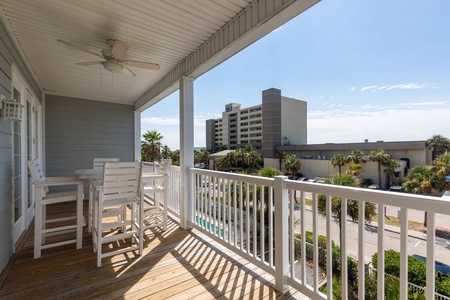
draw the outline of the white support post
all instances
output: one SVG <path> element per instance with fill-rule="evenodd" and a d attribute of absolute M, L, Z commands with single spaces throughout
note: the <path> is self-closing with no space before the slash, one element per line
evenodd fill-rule
<path fill-rule="evenodd" d="M 274 181 L 275 195 L 275 235 L 275 250 L 276 254 L 275 257 L 275 287 L 279 292 L 285 293 L 289 290 L 289 286 L 285 284 L 285 277 L 289 270 L 289 264 L 288 237 L 289 233 L 288 224 L 288 190 L 283 188 L 283 182 L 289 177 L 283 176 L 276 176 Z"/>
<path fill-rule="evenodd" d="M 137 111 L 134 111 L 134 162 L 141 161 L 141 119 L 140 121 L 141 116 L 141 112 Z"/>
<path fill-rule="evenodd" d="M 194 117 L 193 84 L 194 79 L 183 77 L 180 81 L 180 160 L 180 226 L 184 229 L 189 229 L 190 225 L 192 210 L 191 204 L 195 202 L 192 198 L 192 194 L 191 177 L 188 172 L 189 168 L 194 167 Z"/>
<path fill-rule="evenodd" d="M 400 224 L 401 222 L 400 239 L 400 300 L 408 300 L 408 232 L 408 209 L 403 207 L 401 209 Z"/>
<path fill-rule="evenodd" d="M 435 213 L 427 212 L 427 250 L 426 259 L 427 257 L 426 266 L 426 299 L 435 299 L 435 245 L 436 247 L 435 240 L 435 224 L 436 226 L 435 217 Z"/>
<path fill-rule="evenodd" d="M 385 230 L 384 213 L 385 205 L 381 204 L 378 204 L 378 235 L 377 237 L 378 247 L 377 276 L 377 300 L 384 300 L 385 292 L 384 290 L 385 286 L 385 267 L 384 238 Z"/>

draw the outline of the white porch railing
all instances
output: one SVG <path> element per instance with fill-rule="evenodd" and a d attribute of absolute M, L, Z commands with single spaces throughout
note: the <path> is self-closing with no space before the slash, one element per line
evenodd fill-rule
<path fill-rule="evenodd" d="M 162 203 L 160 205 L 167 205 L 168 211 L 174 216 L 179 218 L 180 214 L 180 167 L 176 166 L 171 166 L 169 176 L 168 188 L 167 190 L 169 194 L 168 197 L 168 203 L 166 204 L 163 201 L 161 198 Z M 143 162 L 143 173 L 151 173 L 155 170 L 153 162 Z"/>
<path fill-rule="evenodd" d="M 330 253 L 332 246 L 332 233 L 339 230 L 332 216 L 331 200 L 333 196 L 340 197 L 343 205 L 341 210 L 342 220 L 347 220 L 347 202 L 351 199 L 358 201 L 358 214 L 357 231 L 358 241 L 356 249 L 349 249 L 349 239 L 348 222 L 341 222 L 341 251 L 346 254 L 341 258 L 342 299 L 348 299 L 349 287 L 347 272 L 347 255 L 357 252 L 358 270 L 358 278 L 365 278 L 366 238 L 364 203 L 369 202 L 378 205 L 378 225 L 377 234 L 378 270 L 384 270 L 385 231 L 384 216 L 384 209 L 386 205 L 401 207 L 401 224 L 399 229 L 400 243 L 400 279 L 401 299 L 407 299 L 408 289 L 407 275 L 408 241 L 408 211 L 412 209 L 428 212 L 428 232 L 426 237 L 427 277 L 426 299 L 433 299 L 435 282 L 435 213 L 450 215 L 450 204 L 438 198 L 416 195 L 376 191 L 363 189 L 293 181 L 280 176 L 275 179 L 228 173 L 197 169 L 188 169 L 192 182 L 190 202 L 190 218 L 191 226 L 205 233 L 274 276 L 277 288 L 285 292 L 289 286 L 314 299 L 332 299 L 332 256 L 328 255 L 325 269 L 319 269 L 319 225 L 325 224 L 326 252 Z M 307 230 L 312 232 L 312 263 L 307 262 L 305 254 L 298 259 L 295 254 L 295 243 L 300 243 L 300 253 L 306 253 L 306 238 L 294 241 L 296 232 L 305 237 Z M 377 281 L 377 299 L 384 299 L 384 272 L 378 272 Z M 326 218 L 318 214 L 318 194 L 326 195 Z M 365 284 L 362 279 L 358 284 L 359 299 L 364 299 Z M 312 214 L 307 211 L 304 204 L 307 197 L 312 199 Z M 323 283 L 327 283 L 327 295 L 320 293 L 319 288 Z M 312 219 L 306 218 L 309 213 Z"/>

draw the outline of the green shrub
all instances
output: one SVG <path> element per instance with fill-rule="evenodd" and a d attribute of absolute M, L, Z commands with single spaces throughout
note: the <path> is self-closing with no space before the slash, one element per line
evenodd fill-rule
<path fill-rule="evenodd" d="M 282 174 L 279 170 L 271 167 L 266 167 L 268 168 L 265 168 L 260 171 L 260 175 L 263 177 L 274 178 L 274 177 Z"/>
<path fill-rule="evenodd" d="M 411 256 L 408 256 L 408 282 L 409 282 L 422 287 L 426 286 L 426 264 L 422 261 Z M 385 273 L 395 276 L 399 278 L 400 276 L 400 253 L 394 250 L 385 250 Z M 446 276 L 439 272 L 435 272 L 435 280 L 436 284 L 435 289 L 437 293 L 447 296 L 450 296 L 450 277 Z M 376 252 L 372 257 L 372 263 L 375 268 L 377 267 L 377 263 L 378 259 Z"/>

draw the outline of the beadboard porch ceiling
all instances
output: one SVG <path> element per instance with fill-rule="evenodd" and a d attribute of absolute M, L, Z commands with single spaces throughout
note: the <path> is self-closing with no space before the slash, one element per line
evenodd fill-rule
<path fill-rule="evenodd" d="M 168 77 L 194 53 L 219 33 L 222 28 L 231 22 L 243 21 L 250 25 L 252 31 L 264 25 L 264 32 L 252 38 L 255 41 L 272 30 L 266 23 L 284 10 L 285 16 L 270 26 L 278 26 L 315 4 L 319 0 L 262 0 L 258 1 L 244 0 L 150 0 L 136 1 L 84 0 L 70 1 L 48 0 L 26 0 L 22 1 L 0 0 L 0 15 L 21 52 L 27 64 L 44 93 L 79 98 L 118 103 L 135 104 L 136 108 L 142 110 L 146 102 L 167 90 L 174 91 L 173 83 L 159 88 L 157 92 L 148 93 L 163 80 Z M 86 49 L 100 54 L 102 49 L 108 48 L 107 39 L 118 39 L 128 44 L 129 48 L 123 59 L 146 61 L 159 64 L 160 70 L 147 70 L 130 67 L 137 77 L 128 77 L 106 71 L 101 65 L 81 66 L 75 63 L 102 60 L 94 55 L 76 50 L 56 41 L 62 39 L 85 46 Z M 197 77 L 247 46 L 252 41 L 247 41 L 239 45 L 242 33 L 238 32 L 239 38 L 224 47 L 191 69 L 181 68 L 182 72 L 177 72 L 177 76 L 186 76 Z M 259 23 L 257 27 L 249 22 L 255 22 L 255 16 L 259 16 Z M 244 34 L 251 35 L 251 31 Z M 290 14 L 285 13 L 292 10 Z"/>

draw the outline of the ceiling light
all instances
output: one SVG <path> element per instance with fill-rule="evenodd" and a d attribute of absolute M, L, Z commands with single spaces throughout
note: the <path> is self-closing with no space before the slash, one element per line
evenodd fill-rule
<path fill-rule="evenodd" d="M 102 63 L 103 67 L 107 70 L 114 73 L 117 73 L 122 71 L 123 67 L 114 60 L 112 59 Z"/>

